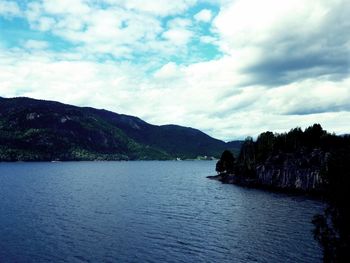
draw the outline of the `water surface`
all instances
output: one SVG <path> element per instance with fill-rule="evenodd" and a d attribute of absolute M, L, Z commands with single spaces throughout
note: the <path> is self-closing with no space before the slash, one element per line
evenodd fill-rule
<path fill-rule="evenodd" d="M 170 162 L 78 162 L 56 163 L 0 163 L 0 262 L 185 262 L 321 262 L 322 254 L 318 244 L 313 240 L 311 219 L 313 215 L 321 212 L 323 205 L 317 201 L 300 197 L 243 188 L 206 179 L 206 175 L 212 175 L 216 163 L 209 161 L 196 161 Z"/>

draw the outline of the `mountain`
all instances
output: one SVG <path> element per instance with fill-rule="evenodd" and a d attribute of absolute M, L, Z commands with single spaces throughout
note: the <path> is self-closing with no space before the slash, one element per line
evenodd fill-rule
<path fill-rule="evenodd" d="M 238 144 L 227 143 L 213 138 L 198 130 L 191 128 L 174 125 L 165 125 L 159 126 L 150 124 L 136 117 L 115 113 L 105 110 L 101 110 L 88 107 L 79 107 L 52 101 L 38 100 L 23 97 L 15 98 L 0 98 L 0 161 L 13 161 L 22 160 L 26 161 L 55 160 L 115 160 L 156 159 L 195 158 L 199 156 L 211 156 L 218 157 L 222 151 L 227 148 L 233 151 L 237 151 Z"/>
<path fill-rule="evenodd" d="M 236 140 L 234 141 L 230 141 L 226 143 L 226 149 L 228 149 L 236 156 L 238 156 L 240 152 L 240 150 L 242 146 L 244 143 L 244 141 L 242 140 Z"/>

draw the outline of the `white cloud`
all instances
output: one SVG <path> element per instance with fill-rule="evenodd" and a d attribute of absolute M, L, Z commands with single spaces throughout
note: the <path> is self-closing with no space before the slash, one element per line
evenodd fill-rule
<path fill-rule="evenodd" d="M 350 42 L 346 32 L 350 32 L 350 25 L 345 18 L 350 12 L 350 3 L 346 1 L 328 1 L 322 0 L 306 2 L 301 0 L 280 1 L 274 0 L 259 1 L 253 0 L 237 0 L 227 4 L 220 11 L 213 21 L 213 30 L 218 34 L 218 41 L 212 42 L 218 45 L 222 52 L 235 58 L 239 63 L 239 71 L 250 75 L 251 80 L 243 85 L 258 84 L 276 86 L 293 82 L 299 79 L 312 78 L 322 75 L 332 74 L 339 78 L 347 76 L 344 70 L 348 64 L 348 55 L 350 51 Z M 340 73 L 339 68 L 344 71 Z"/>
<path fill-rule="evenodd" d="M 91 1 L 75 0 L 70 8 L 69 1 L 62 1 L 57 5 L 52 3 L 52 1 L 45 0 L 41 2 L 30 3 L 26 14 L 31 28 L 41 31 L 49 31 L 53 34 L 62 38 L 76 45 L 80 45 L 79 51 L 87 54 L 108 54 L 118 58 L 126 58 L 130 59 L 141 52 L 151 53 L 155 53 L 159 55 L 168 56 L 172 54 L 177 55 L 186 53 L 188 43 L 194 35 L 191 29 L 192 23 L 189 19 L 178 18 L 172 19 L 163 25 L 161 19 L 157 17 L 154 13 L 144 11 L 144 8 L 150 8 L 153 4 L 147 6 L 140 2 L 136 1 L 107 1 L 110 8 L 104 8 Z M 188 7 L 196 1 L 177 1 L 176 4 L 168 4 L 168 13 L 178 12 Z M 164 5 L 168 2 L 166 1 L 155 4 L 159 7 Z M 137 4 L 138 9 L 132 8 Z M 178 47 L 183 51 L 177 52 Z"/>
<path fill-rule="evenodd" d="M 21 14 L 20 8 L 19 7 L 17 3 L 15 2 L 3 0 L 0 3 L 0 16 L 9 17 L 20 16 Z"/>
<path fill-rule="evenodd" d="M 350 90 L 349 86 L 350 82 L 350 78 L 348 78 L 338 82 L 331 81 L 324 77 L 319 77 L 321 78 L 309 79 L 291 84 L 267 91 L 265 96 L 267 100 L 265 105 L 282 114 L 301 115 L 329 112 L 350 111 Z"/>
<path fill-rule="evenodd" d="M 282 86 L 277 89 L 269 89 L 262 86 L 240 87 L 236 84 L 244 81 L 244 75 L 237 73 L 233 57 L 226 57 L 211 61 L 192 64 L 187 66 L 179 66 L 174 63 L 167 63 L 152 76 L 147 75 L 148 65 L 137 66 L 126 62 L 117 62 L 109 61 L 103 64 L 66 54 L 60 54 L 58 62 L 55 53 L 35 52 L 28 53 L 18 50 L 0 52 L 0 95 L 9 97 L 17 95 L 56 100 L 77 105 L 98 107 L 138 116 L 154 124 L 174 123 L 199 128 L 218 138 L 225 139 L 243 138 L 248 135 L 256 135 L 264 130 L 284 131 L 298 125 L 304 127 L 317 121 L 331 131 L 345 133 L 349 130 L 350 112 L 345 110 L 350 99 L 349 89 L 350 77 L 338 83 L 320 78 Z M 296 110 L 316 109 L 319 105 L 323 107 L 319 113 L 300 115 L 301 114 L 285 115 Z M 336 106 L 336 111 L 331 110 Z"/>
<path fill-rule="evenodd" d="M 299 41 L 306 40 L 310 37 L 318 37 L 323 30 L 329 31 L 340 26 L 340 24 L 329 24 L 334 16 L 342 14 L 337 11 L 345 10 L 350 10 L 350 5 L 345 1 L 336 1 L 338 0 L 329 1 L 323 0 L 306 2 L 301 0 L 291 0 L 287 1 L 269 0 L 262 1 L 250 0 L 237 0 L 228 5 L 220 11 L 214 20 L 214 29 L 220 34 L 222 42 L 220 48 L 229 53 L 234 52 L 235 49 L 245 46 L 256 47 L 269 43 L 273 40 L 278 41 L 285 38 L 290 38 L 290 40 Z M 340 22 L 344 25 L 347 22 Z"/>
<path fill-rule="evenodd" d="M 167 27 L 170 28 L 188 28 L 192 26 L 192 21 L 190 19 L 180 18 L 174 18 L 176 19 L 172 19 L 167 22 Z"/>
<path fill-rule="evenodd" d="M 0 96 L 25 96 L 56 100 L 72 104 L 97 107 L 138 116 L 154 124 L 174 123 L 201 129 L 216 137 L 223 139 L 234 139 L 257 134 L 266 130 L 285 131 L 295 126 L 307 127 L 317 121 L 331 131 L 346 133 L 350 128 L 350 98 L 349 57 L 350 43 L 348 35 L 350 25 L 346 17 L 350 10 L 348 1 L 330 1 L 320 0 L 309 2 L 299 0 L 281 1 L 274 0 L 258 1 L 249 0 L 219 1 L 222 5 L 215 19 L 211 10 L 202 10 L 194 16 L 195 20 L 205 22 L 213 21 L 212 31 L 202 35 L 198 27 L 207 26 L 189 19 L 190 15 L 184 12 L 197 2 L 183 0 L 175 1 L 103 0 L 104 7 L 92 0 L 60 1 L 54 4 L 49 0 L 30 2 L 25 13 L 31 28 L 44 35 L 46 31 L 74 45 L 67 54 L 52 51 L 47 47 L 55 43 L 28 39 L 21 43 L 23 48 L 0 49 Z M 194 39 L 203 43 L 217 45 L 225 55 L 203 62 L 197 62 L 189 52 Z M 177 54 L 187 58 L 186 63 L 173 59 Z M 97 59 L 107 54 L 108 60 L 104 56 L 103 63 Z M 135 56 L 143 61 L 138 63 L 134 61 Z M 162 20 L 167 14 L 172 16 Z"/>
<path fill-rule="evenodd" d="M 169 30 L 164 32 L 162 35 L 164 38 L 168 40 L 173 44 L 177 46 L 180 45 L 186 45 L 189 41 L 193 35 L 194 34 L 190 31 L 185 29 L 169 29 Z"/>
<path fill-rule="evenodd" d="M 173 62 L 169 62 L 163 66 L 158 70 L 154 73 L 155 78 L 162 79 L 175 79 L 179 77 L 179 67 Z"/>
<path fill-rule="evenodd" d="M 38 49 L 45 49 L 49 47 L 49 43 L 45 41 L 33 40 L 27 40 L 23 45 L 23 47 L 29 50 Z"/>
<path fill-rule="evenodd" d="M 0 93 L 9 96 L 24 96 L 57 100 L 69 103 L 81 105 L 92 105 L 98 107 L 102 107 L 113 108 L 120 103 L 123 104 L 124 97 L 135 88 L 140 76 L 142 76 L 142 71 L 136 73 L 133 68 L 126 63 L 110 63 L 100 64 L 93 61 L 68 59 L 64 59 L 64 56 L 60 56 L 60 60 L 58 61 L 55 54 L 51 53 L 35 52 L 35 51 L 24 53 L 21 51 L 14 51 L 10 52 L 1 52 L 0 58 L 1 58 L 0 66 L 2 73 L 0 77 Z M 119 110 L 126 110 L 123 106 Z"/>
<path fill-rule="evenodd" d="M 87 14 L 91 12 L 91 10 L 89 6 L 86 1 L 82 0 L 62 0 L 58 1 L 46 0 L 42 0 L 42 6 L 46 13 L 57 15 L 66 14 L 68 14 L 66 13 L 77 15 L 83 15 Z"/>
<path fill-rule="evenodd" d="M 175 0 L 177 1 L 169 0 L 154 1 L 134 0 L 103 0 L 103 2 L 115 5 L 116 4 L 120 5 L 127 9 L 136 11 L 143 12 L 159 16 L 164 16 L 173 15 L 185 12 L 189 8 L 195 4 L 196 4 L 197 0 Z"/>
<path fill-rule="evenodd" d="M 205 35 L 206 36 L 202 36 L 199 38 L 202 43 L 211 44 L 216 44 L 217 42 L 217 38 L 211 36 Z"/>
<path fill-rule="evenodd" d="M 213 16 L 212 11 L 208 9 L 204 9 L 202 10 L 195 15 L 194 18 L 196 21 L 203 22 L 210 22 Z"/>
<path fill-rule="evenodd" d="M 162 33 L 162 37 L 170 42 L 170 44 L 174 45 L 175 47 L 182 46 L 183 46 L 185 50 L 186 46 L 190 40 L 191 40 L 194 35 L 194 33 L 191 29 L 192 24 L 191 20 L 187 19 L 180 18 L 176 18 L 169 21 L 168 20 L 167 27 L 168 29 L 164 32 Z"/>

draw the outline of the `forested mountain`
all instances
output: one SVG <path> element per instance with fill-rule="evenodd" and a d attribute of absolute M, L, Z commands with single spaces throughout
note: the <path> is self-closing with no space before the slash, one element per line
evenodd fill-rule
<path fill-rule="evenodd" d="M 57 102 L 31 99 L 22 97 L 9 99 L 0 97 L 0 161 L 12 161 L 21 160 L 28 161 L 51 160 L 120 160 L 153 159 L 194 158 L 198 156 L 212 156 L 217 157 L 226 148 L 236 151 L 239 144 L 234 145 L 215 139 L 196 129 L 172 125 L 159 126 L 150 124 L 136 117 L 111 112 L 87 107 L 78 107 Z"/>

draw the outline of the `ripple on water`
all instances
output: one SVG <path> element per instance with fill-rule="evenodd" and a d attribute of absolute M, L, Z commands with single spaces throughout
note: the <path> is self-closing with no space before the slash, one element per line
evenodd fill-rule
<path fill-rule="evenodd" d="M 231 185 L 223 185 L 218 182 L 207 180 L 206 176 L 211 174 L 215 166 L 215 162 L 87 162 L 46 164 L 0 164 L 0 222 L 2 226 L 0 230 L 0 262 L 37 262 L 44 261 L 67 262 L 270 262 L 321 262 L 321 250 L 313 239 L 311 231 L 313 227 L 311 223 L 312 216 L 322 210 L 323 206 L 319 202 L 299 197 L 241 188 Z"/>

